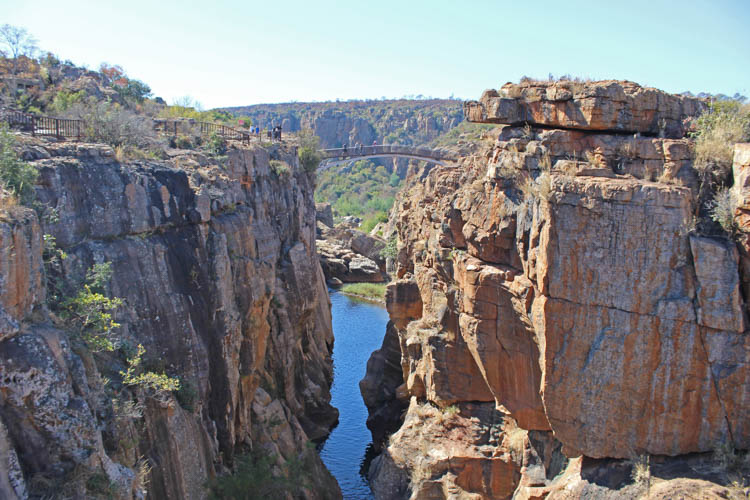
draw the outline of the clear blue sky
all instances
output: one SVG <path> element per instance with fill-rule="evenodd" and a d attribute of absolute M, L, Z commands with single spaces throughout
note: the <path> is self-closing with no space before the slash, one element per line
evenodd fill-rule
<path fill-rule="evenodd" d="M 494 88 L 525 75 L 546 78 L 548 74 L 627 79 L 673 92 L 750 93 L 750 0 L 521 1 L 391 0 L 368 1 L 288 0 L 251 1 L 79 0 L 0 0 L 0 22 L 26 28 L 38 39 L 40 48 L 94 69 L 103 61 L 123 66 L 129 76 L 143 80 L 168 101 L 188 94 L 208 108 L 252 103 L 391 97 L 415 94 L 477 98 L 485 88 Z"/>

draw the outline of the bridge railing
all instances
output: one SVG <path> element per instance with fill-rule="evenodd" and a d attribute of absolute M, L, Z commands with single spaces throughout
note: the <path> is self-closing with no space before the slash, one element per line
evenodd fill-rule
<path fill-rule="evenodd" d="M 441 149 L 431 149 L 422 147 L 418 147 L 398 145 L 383 145 L 361 146 L 362 145 L 343 148 L 332 148 L 321 150 L 325 159 L 348 158 L 382 155 L 397 155 L 418 156 L 438 160 L 452 160 L 454 155 L 448 151 Z"/>

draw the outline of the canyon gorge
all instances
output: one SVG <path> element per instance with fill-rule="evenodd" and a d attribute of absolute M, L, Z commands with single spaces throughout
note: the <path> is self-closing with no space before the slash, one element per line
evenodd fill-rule
<path fill-rule="evenodd" d="M 337 275 L 343 281 L 389 281 L 384 295 L 388 318 L 381 347 L 370 355 L 360 386 L 375 457 L 363 468 L 376 499 L 694 498 L 747 498 L 750 437 L 750 345 L 747 298 L 750 286 L 750 144 L 736 144 L 726 180 L 737 197 L 730 236 L 707 213 L 713 191 L 696 162 L 694 124 L 709 108 L 707 101 L 620 81 L 524 81 L 485 92 L 477 102 L 430 101 L 408 109 L 360 104 L 352 115 L 331 106 L 241 109 L 259 119 L 286 121 L 285 129 L 312 128 L 327 147 L 392 139 L 404 131 L 415 135 L 407 143 L 424 144 L 471 123 L 482 124 L 474 136 L 458 134 L 447 144 L 459 160 L 446 166 L 423 163 L 390 167 L 401 187 L 380 236 L 363 234 L 350 225 L 335 225 L 329 206 L 315 204 L 315 171 L 301 163 L 297 142 L 231 144 L 223 155 L 170 147 L 166 159 L 123 159 L 112 146 L 17 135 L 17 155 L 39 172 L 34 188 L 37 210 L 18 205 L 0 211 L 0 498 L 233 498 L 217 480 L 238 475 L 251 456 L 265 498 L 358 498 L 343 492 L 317 453 L 340 418 L 331 401 L 335 346 L 328 285 Z M 71 328 L 70 314 L 78 290 L 120 299 L 112 308 L 114 349 L 93 349 L 84 329 Z M 128 382 L 130 368 L 180 381 L 174 390 Z M 390 240 L 396 246 L 388 267 L 382 252 Z M 717 449 L 733 462 L 717 466 Z M 90 278 L 108 268 L 104 282 Z"/>

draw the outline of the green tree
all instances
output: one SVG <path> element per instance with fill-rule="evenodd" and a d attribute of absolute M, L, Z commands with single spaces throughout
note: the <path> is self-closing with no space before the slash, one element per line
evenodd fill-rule
<path fill-rule="evenodd" d="M 148 98 L 152 96 L 151 88 L 140 80 L 124 78 L 125 81 L 118 81 L 113 84 L 113 88 L 117 91 L 119 95 L 126 99 L 131 99 L 139 103 L 143 102 L 145 98 Z"/>
<path fill-rule="evenodd" d="M 322 157 L 319 151 L 319 139 L 310 129 L 300 131 L 298 135 L 300 143 L 298 151 L 300 162 L 306 172 L 315 172 L 322 159 Z"/>
<path fill-rule="evenodd" d="M 94 352 L 107 351 L 112 351 L 116 348 L 112 338 L 113 331 L 121 325 L 113 320 L 112 312 L 123 304 L 120 298 L 110 298 L 105 293 L 106 286 L 112 274 L 111 263 L 97 264 L 87 271 L 84 286 L 72 297 L 64 298 L 60 306 L 62 318 L 73 327 L 89 349 Z"/>
<path fill-rule="evenodd" d="M 38 176 L 36 168 L 31 165 L 20 160 L 14 148 L 16 141 L 15 137 L 9 130 L 6 124 L 0 124 L 0 184 L 16 196 L 22 205 L 31 205 L 34 200 L 34 191 L 33 187 Z"/>

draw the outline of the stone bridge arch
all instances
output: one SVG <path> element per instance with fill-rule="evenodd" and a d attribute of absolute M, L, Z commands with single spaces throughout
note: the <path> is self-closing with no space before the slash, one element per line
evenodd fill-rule
<path fill-rule="evenodd" d="M 324 171 L 334 166 L 360 159 L 394 157 L 413 159 L 420 160 L 445 166 L 447 162 L 453 162 L 457 160 L 456 156 L 453 152 L 443 149 L 434 149 L 422 147 L 395 145 L 374 145 L 372 146 L 357 146 L 345 148 L 337 148 L 321 150 L 323 160 L 318 167 L 318 171 Z"/>

